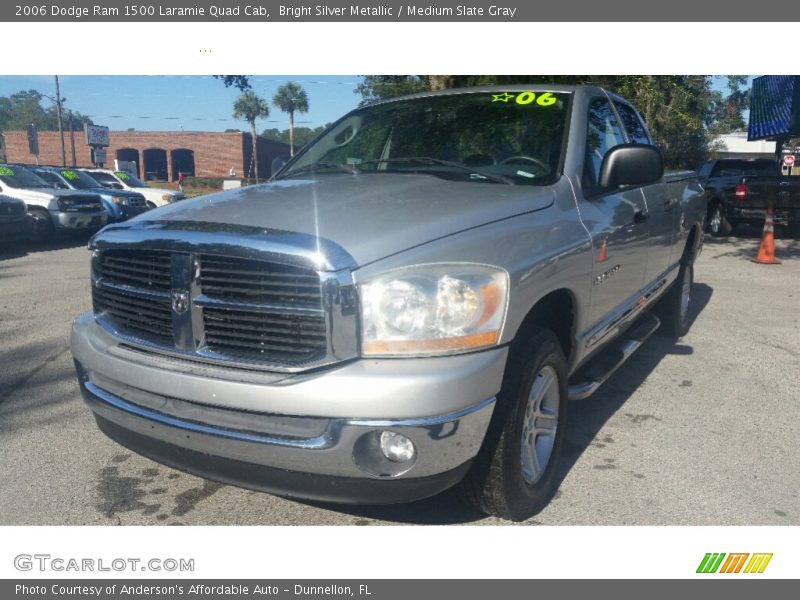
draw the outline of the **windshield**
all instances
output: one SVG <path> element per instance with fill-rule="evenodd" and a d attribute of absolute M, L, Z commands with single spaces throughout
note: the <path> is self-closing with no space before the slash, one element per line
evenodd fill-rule
<path fill-rule="evenodd" d="M 127 172 L 123 171 L 115 171 L 115 175 L 129 187 L 140 188 L 148 187 L 147 184 L 138 179 L 137 177 Z"/>
<path fill-rule="evenodd" d="M 479 92 L 433 96 L 397 101 L 356 110 L 334 125 L 296 159 L 278 178 L 290 177 L 311 171 L 354 172 L 363 173 L 406 172 L 425 173 L 457 180 L 539 185 L 552 183 L 558 176 L 558 167 L 564 134 L 569 94 L 545 92 Z"/>
<path fill-rule="evenodd" d="M 103 187 L 98 181 L 84 172 L 72 169 L 63 169 L 59 171 L 60 175 L 70 183 L 75 189 L 95 189 Z"/>
<path fill-rule="evenodd" d="M 40 170 L 34 170 L 35 174 L 42 179 L 48 183 L 53 187 L 59 189 L 70 189 L 68 185 L 56 174 L 48 171 Z"/>
<path fill-rule="evenodd" d="M 122 184 L 111 174 L 97 171 L 93 171 L 88 174 L 104 188 L 119 189 L 123 189 Z"/>
<path fill-rule="evenodd" d="M 54 187 L 30 171 L 22 167 L 0 166 L 0 181 L 13 188 L 51 188 Z"/>

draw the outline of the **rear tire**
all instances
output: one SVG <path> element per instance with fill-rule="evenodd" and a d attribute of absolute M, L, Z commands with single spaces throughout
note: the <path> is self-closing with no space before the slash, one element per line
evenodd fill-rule
<path fill-rule="evenodd" d="M 567 367 L 563 352 L 555 334 L 548 330 L 541 330 L 530 339 L 518 341 L 512 348 L 502 388 L 498 396 L 495 411 L 484 443 L 470 470 L 461 485 L 462 494 L 468 503 L 482 512 L 508 520 L 521 521 L 541 511 L 550 501 L 558 486 L 556 471 L 562 450 L 567 420 Z"/>
<path fill-rule="evenodd" d="M 722 205 L 720 202 L 716 202 L 710 207 L 708 215 L 708 229 L 713 237 L 724 237 L 730 235 L 733 229 L 731 224 L 727 219 Z"/>
<path fill-rule="evenodd" d="M 663 322 L 663 329 L 667 335 L 677 339 L 687 334 L 691 324 L 690 314 L 691 310 L 692 291 L 694 280 L 693 255 L 681 261 L 677 278 L 661 302 L 658 310 Z"/>
<path fill-rule="evenodd" d="M 33 240 L 37 242 L 42 242 L 51 240 L 54 235 L 54 226 L 52 220 L 48 211 L 41 208 L 29 208 L 29 213 L 33 218 L 34 222 L 33 229 Z"/>

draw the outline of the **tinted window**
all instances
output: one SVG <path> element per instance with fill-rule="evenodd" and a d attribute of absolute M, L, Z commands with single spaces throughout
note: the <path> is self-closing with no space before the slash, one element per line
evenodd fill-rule
<path fill-rule="evenodd" d="M 286 177 L 324 169 L 343 172 L 356 170 L 363 173 L 412 172 L 469 182 L 505 181 L 517 184 L 546 185 L 557 179 L 570 95 L 556 92 L 513 91 L 509 92 L 493 92 L 457 93 L 389 102 L 356 110 L 328 129 L 295 160 L 280 177 Z"/>
<path fill-rule="evenodd" d="M 628 105 L 619 102 L 615 102 L 615 106 L 621 118 L 630 138 L 632 143 L 647 144 L 652 144 L 649 134 L 642 120 L 633 108 Z"/>
<path fill-rule="evenodd" d="M 59 176 L 51 172 L 45 171 L 34 171 L 38 176 L 48 183 L 52 184 L 54 188 L 65 189 L 69 189 L 69 186 L 64 183 L 59 177 Z"/>
<path fill-rule="evenodd" d="M 624 137 L 621 128 L 608 100 L 600 97 L 591 101 L 588 114 L 587 142 L 583 176 L 583 187 L 588 189 L 598 186 L 600 171 L 603 159 L 610 148 L 625 143 Z"/>
<path fill-rule="evenodd" d="M 711 175 L 713 177 L 726 177 L 733 176 L 738 177 L 748 175 L 778 175 L 778 166 L 776 161 L 770 159 L 756 160 L 745 160 L 731 159 L 718 161 Z"/>

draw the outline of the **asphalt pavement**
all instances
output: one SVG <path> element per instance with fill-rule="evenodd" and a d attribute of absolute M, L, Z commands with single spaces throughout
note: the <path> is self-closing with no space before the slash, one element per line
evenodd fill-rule
<path fill-rule="evenodd" d="M 757 231 L 740 237 L 708 240 L 696 264 L 692 329 L 677 343 L 656 334 L 590 399 L 571 403 L 560 490 L 550 505 L 524 525 L 800 525 L 800 240 L 778 239 L 776 252 L 783 265 L 768 266 L 751 263 L 758 243 Z M 0 525 L 111 525 L 115 524 L 260 525 L 504 524 L 463 507 L 453 492 L 411 504 L 387 507 L 359 507 L 299 502 L 207 481 L 152 462 L 110 441 L 98 430 L 79 393 L 68 345 L 70 320 L 90 306 L 86 239 L 72 239 L 45 246 L 0 248 Z"/>

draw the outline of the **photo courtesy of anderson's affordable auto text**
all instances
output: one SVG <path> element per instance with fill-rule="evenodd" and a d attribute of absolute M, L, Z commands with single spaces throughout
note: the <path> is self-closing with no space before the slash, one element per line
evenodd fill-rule
<path fill-rule="evenodd" d="M 800 514 L 797 377 L 800 348 L 800 75 L 780 74 L 511 74 L 498 63 L 493 75 L 316 74 L 306 66 L 291 71 L 220 57 L 229 41 L 181 39 L 191 27 L 169 27 L 183 18 L 203 29 L 257 32 L 337 26 L 338 19 L 374 21 L 486 17 L 517 21 L 524 6 L 374 3 L 356 16 L 349 5 L 74 4 L 20 7 L 19 27 L 67 28 L 70 20 L 84 20 L 83 33 L 138 22 L 145 53 L 168 30 L 179 36 L 158 51 L 170 65 L 191 54 L 206 74 L 187 66 L 167 75 L 143 60 L 145 74 L 90 74 L 58 64 L 0 75 L 0 525 L 7 542 L 0 553 L 0 597 L 41 599 L 193 597 L 392 598 L 530 593 L 531 578 L 578 595 L 629 582 L 627 594 L 643 595 L 654 577 L 670 596 L 692 591 L 705 579 L 733 598 L 796 576 Z M 298 52 L 308 39 L 272 37 L 266 62 Z M 240 24 L 246 18 L 326 22 L 301 26 Z M 494 549 L 476 571 L 475 552 Z M 622 569 L 618 556 L 640 547 Z"/>

